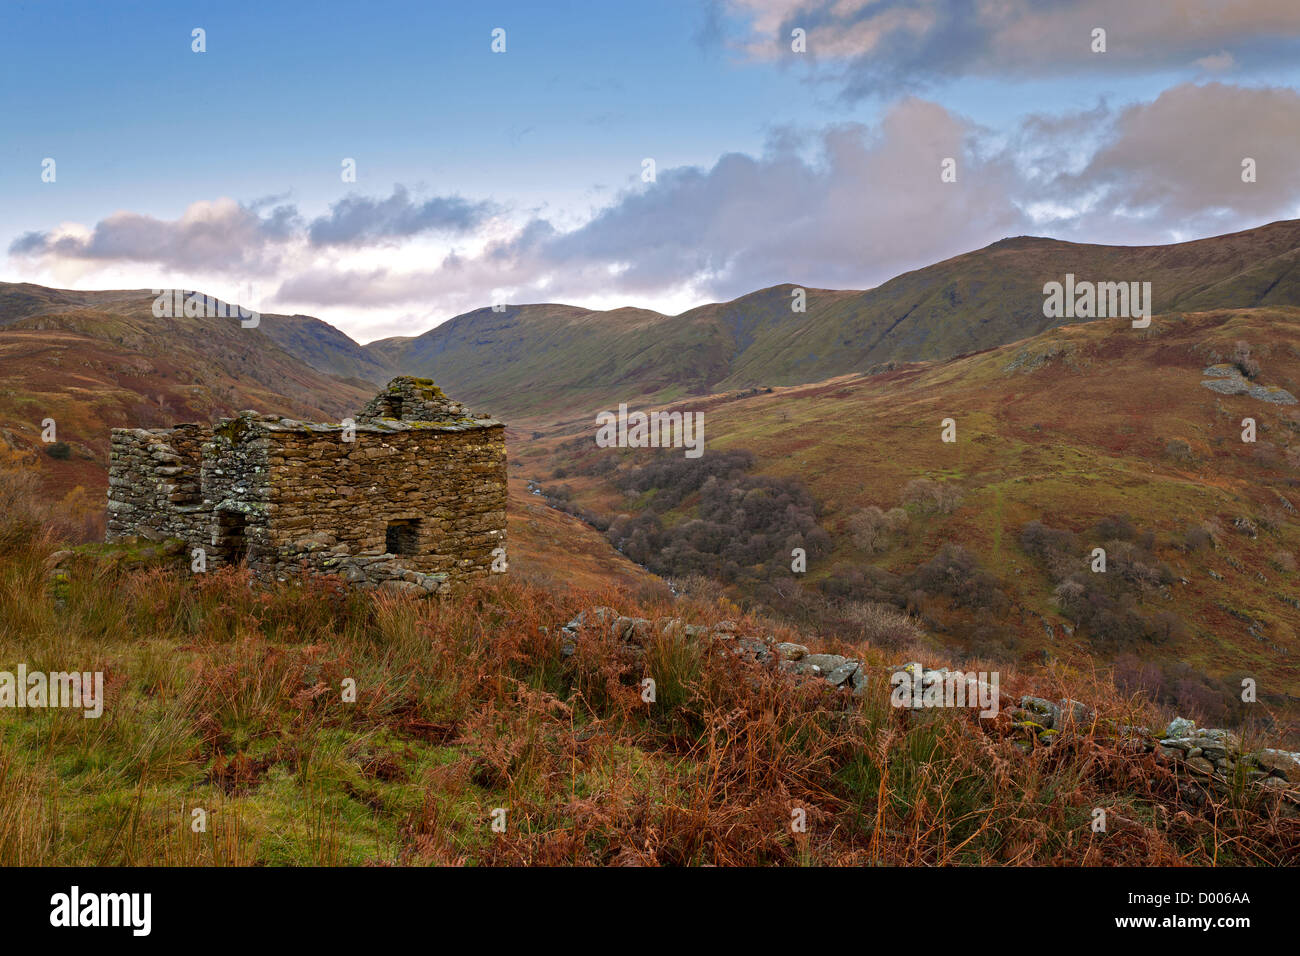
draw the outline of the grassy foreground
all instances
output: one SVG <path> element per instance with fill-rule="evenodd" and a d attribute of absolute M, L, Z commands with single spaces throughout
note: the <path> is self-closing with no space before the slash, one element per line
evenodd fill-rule
<path fill-rule="evenodd" d="M 1300 819 L 1274 795 L 1203 799 L 1179 772 L 1087 734 L 1023 754 L 1002 716 L 984 724 L 952 710 L 907 715 L 888 706 L 887 670 L 861 701 L 814 681 L 796 687 L 774 669 L 680 638 L 654 638 L 640 659 L 611 639 L 589 633 L 570 658 L 562 655 L 558 629 L 583 607 L 602 602 L 651 619 L 668 614 L 703 624 L 738 617 L 743 629 L 799 637 L 746 617 L 724 602 L 635 605 L 627 595 L 559 592 L 514 575 L 439 604 L 311 586 L 253 592 L 240 572 L 200 575 L 89 559 L 53 594 L 45 564 L 55 545 L 38 535 L 9 543 L 0 559 L 0 669 L 104 671 L 107 702 L 98 720 L 70 710 L 0 709 L 0 865 L 771 864 L 1294 864 L 1300 861 Z M 1022 675 L 1002 669 L 1003 692 L 1068 693 L 1125 722 L 1160 722 L 1137 701 L 1122 701 L 1104 679 L 1069 673 Z M 1089 824 L 1097 806 L 1108 812 L 1109 831 L 1095 834 Z M 656 678 L 657 702 L 642 702 L 641 677 Z M 853 649 L 872 665 L 887 663 L 872 647 Z M 491 827 L 497 808 L 505 809 L 503 833 Z M 355 703 L 343 701 L 348 679 L 356 683 Z M 206 813 L 206 829 L 195 833 L 196 808 Z"/>

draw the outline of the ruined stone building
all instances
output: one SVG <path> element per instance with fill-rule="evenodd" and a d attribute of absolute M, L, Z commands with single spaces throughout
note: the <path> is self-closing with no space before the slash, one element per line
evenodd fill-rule
<path fill-rule="evenodd" d="M 504 569 L 506 482 L 505 426 L 497 420 L 472 416 L 428 380 L 400 376 L 392 380 L 351 422 L 319 424 L 248 412 L 214 425 L 182 424 L 166 429 L 113 429 L 108 498 L 108 540 L 176 538 L 203 552 L 208 570 L 246 561 L 255 579 L 265 583 L 303 574 L 333 574 L 356 586 L 441 594 L 453 583 Z"/>

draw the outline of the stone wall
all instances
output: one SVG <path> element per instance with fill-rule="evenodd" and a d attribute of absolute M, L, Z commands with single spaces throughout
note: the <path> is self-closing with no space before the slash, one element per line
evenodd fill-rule
<path fill-rule="evenodd" d="M 315 424 L 246 411 L 215 426 L 181 425 L 171 429 L 114 429 L 110 470 L 108 541 L 137 537 L 150 540 L 181 539 L 190 549 L 203 548 L 208 570 L 246 561 L 256 581 L 267 583 L 305 574 L 336 574 L 354 586 L 440 594 L 453 582 L 491 574 L 505 545 L 506 459 L 503 423 L 484 417 L 473 418 L 426 379 L 398 378 L 365 407 L 356 424 Z"/>
<path fill-rule="evenodd" d="M 206 426 L 186 424 L 170 429 L 113 429 L 111 439 L 107 525 L 107 541 L 115 541 L 137 536 L 154 542 L 174 537 L 196 546 L 203 542 L 208 522 L 208 510 L 204 503 L 201 485 L 202 448 L 212 433 Z"/>
<path fill-rule="evenodd" d="M 214 569 L 247 561 L 256 578 L 264 579 L 271 568 L 265 556 L 272 543 L 268 529 L 270 469 L 268 455 L 271 444 L 263 426 L 280 419 L 246 412 L 232 420 L 223 420 L 213 429 L 212 440 L 205 448 L 201 474 L 203 494 L 209 512 L 206 539 L 203 544 L 208 556 L 208 567 Z"/>
<path fill-rule="evenodd" d="M 419 422 L 441 423 L 466 418 L 469 414 L 463 405 L 449 399 L 432 380 L 402 376 L 390 381 L 387 387 L 370 401 L 357 416 L 357 422 L 376 422 L 383 419 Z"/>
<path fill-rule="evenodd" d="M 504 548 L 506 495 L 504 425 L 490 421 L 442 425 L 390 421 L 356 427 L 354 441 L 345 441 L 341 426 L 314 426 L 304 431 L 295 424 L 265 423 L 269 485 L 267 491 L 268 551 L 254 572 L 282 579 L 303 565 L 317 572 L 342 574 L 349 582 L 360 585 L 392 582 L 392 590 L 442 590 L 446 580 L 476 578 L 490 573 L 495 549 Z M 395 524 L 408 554 L 390 551 L 388 535 Z"/>
<path fill-rule="evenodd" d="M 1065 736 L 1081 734 L 1110 739 L 1117 748 L 1131 752 L 1152 753 L 1157 761 L 1179 765 L 1201 787 L 1188 792 L 1193 801 L 1204 798 L 1207 791 L 1221 796 L 1240 786 L 1282 791 L 1290 807 L 1300 807 L 1300 753 L 1272 748 L 1247 748 L 1234 731 L 1199 727 L 1190 719 L 1178 717 L 1159 732 L 1102 719 L 1083 703 L 1067 699 L 1053 701 L 1029 695 L 1014 698 L 999 694 L 997 711 L 1010 720 L 980 720 L 988 733 L 1008 733 L 1021 751 L 1052 745 Z M 595 607 L 584 611 L 561 628 L 562 654 L 571 656 L 585 633 L 609 633 L 635 656 L 643 655 L 646 643 L 656 635 L 678 634 L 690 640 L 712 642 L 722 650 L 759 662 L 770 662 L 792 680 L 820 680 L 845 692 L 848 700 L 873 692 L 873 687 L 889 695 L 893 672 L 906 671 L 913 678 L 979 682 L 979 675 L 926 667 L 917 662 L 874 668 L 880 680 L 871 682 L 873 668 L 861 661 L 834 654 L 815 654 L 802 644 L 778 642 L 769 635 L 744 633 L 734 622 L 724 621 L 712 627 L 688 624 L 677 618 L 662 618 L 656 621 L 623 616 L 610 607 Z"/>

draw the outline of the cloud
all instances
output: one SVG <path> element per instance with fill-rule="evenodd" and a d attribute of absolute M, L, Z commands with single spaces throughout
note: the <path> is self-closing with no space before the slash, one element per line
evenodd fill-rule
<path fill-rule="evenodd" d="M 351 195 L 333 204 L 328 215 L 313 219 L 308 230 L 309 240 L 316 246 L 339 245 L 355 245 L 383 240 L 401 239 L 428 232 L 459 234 L 470 232 L 484 222 L 495 210 L 489 202 L 470 202 L 458 197 L 437 196 L 420 203 L 412 202 L 407 188 L 398 183 L 388 199 L 375 199 L 359 195 Z"/>
<path fill-rule="evenodd" d="M 1076 114 L 1086 126 L 1102 131 L 1102 142 L 1080 168 L 1045 178 L 1034 186 L 1037 196 L 1086 198 L 1086 209 L 1068 226 L 1105 242 L 1107 235 L 1167 241 L 1171 229 L 1179 234 L 1210 234 L 1300 214 L 1300 181 L 1293 174 L 1296 153 L 1300 152 L 1300 93 L 1288 88 L 1255 88 L 1216 83 L 1182 84 L 1164 91 L 1152 102 L 1134 104 L 1114 112 Z M 1043 149 L 1065 148 L 1078 131 L 1064 118 L 1057 127 L 1035 126 L 1029 133 Z M 1255 182 L 1243 182 L 1243 161 L 1254 160 Z"/>
<path fill-rule="evenodd" d="M 227 198 L 192 203 L 178 219 L 169 221 L 125 211 L 108 216 L 91 229 L 77 228 L 27 233 L 10 243 L 9 253 L 16 256 L 95 261 L 133 261 L 183 269 L 201 268 L 222 271 L 266 271 L 275 267 L 275 257 L 268 254 L 273 246 L 287 239 L 300 224 L 295 208 L 288 205 L 275 206 L 265 215 Z"/>
<path fill-rule="evenodd" d="M 1052 77 L 1074 72 L 1150 72 L 1199 66 L 1220 71 L 1238 63 L 1256 68 L 1293 63 L 1300 46 L 1300 6 L 1292 0 L 1180 0 L 1174 4 L 1128 0 L 778 0 L 727 0 L 729 10 L 744 32 L 736 44 L 748 58 L 827 64 L 850 99 L 968 76 L 1009 78 Z M 801 56 L 791 52 L 791 31 L 797 27 L 807 31 L 807 53 Z M 1106 30 L 1106 52 L 1092 51 L 1093 30 Z"/>
<path fill-rule="evenodd" d="M 665 171 L 653 189 L 628 195 L 579 230 L 549 239 L 540 251 L 546 263 L 609 261 L 619 269 L 618 283 L 629 291 L 642 291 L 688 275 L 714 295 L 727 297 L 787 279 L 817 285 L 859 285 L 876 283 L 915 262 L 917 257 L 951 255 L 1022 225 L 1011 202 L 1007 178 L 978 155 L 979 131 L 937 104 L 911 98 L 893 106 L 876 129 L 850 123 L 807 136 L 774 136 L 764 156 L 725 155 L 710 169 L 684 168 Z M 958 183 L 941 183 L 941 163 L 948 157 L 957 161 Z"/>
<path fill-rule="evenodd" d="M 1102 101 L 1088 110 L 1026 117 L 1011 136 L 999 138 L 933 102 L 911 97 L 898 103 L 874 126 L 846 124 L 815 131 L 775 130 L 761 155 L 726 154 L 712 166 L 662 169 L 655 183 L 623 193 L 582 226 L 564 232 L 545 219 L 533 219 L 512 235 L 485 244 L 476 255 L 449 254 L 431 269 L 312 269 L 286 280 L 280 296 L 321 306 L 342 301 L 377 307 L 437 300 L 450 315 L 496 301 L 585 301 L 597 294 L 639 303 L 679 294 L 700 299 L 725 299 L 784 281 L 823 287 L 868 287 L 903 272 L 1018 234 L 1034 233 L 1129 244 L 1157 243 L 1237 229 L 1300 213 L 1300 182 L 1289 175 L 1288 159 L 1300 149 L 1300 95 L 1293 90 L 1212 84 L 1175 86 L 1151 102 L 1114 107 Z M 1242 159 L 1256 160 L 1258 182 L 1242 183 Z M 940 163 L 955 159 L 956 183 L 941 182 Z"/>
<path fill-rule="evenodd" d="M 416 278 L 371 270 L 359 275 L 315 270 L 287 281 L 280 297 L 323 303 L 355 295 L 395 303 L 475 285 L 513 291 L 517 295 L 582 297 L 596 289 L 638 298 L 688 286 L 701 296 L 728 298 L 786 280 L 821 286 L 862 286 L 877 283 L 906 268 L 993 241 L 1028 222 L 1013 203 L 1014 169 L 1000 168 L 980 153 L 982 132 L 937 104 L 910 98 L 894 106 L 876 129 L 850 123 L 813 133 L 779 130 L 760 157 L 728 153 L 710 168 L 682 167 L 663 170 L 651 186 L 626 192 L 579 228 L 563 232 L 544 219 L 533 219 L 514 236 L 488 244 L 476 257 L 451 256 Z M 959 182 L 941 182 L 941 162 L 955 159 Z"/>
<path fill-rule="evenodd" d="M 472 202 L 453 196 L 436 196 L 420 202 L 413 201 L 407 188 L 399 183 L 387 199 L 351 195 L 331 205 L 328 213 L 306 224 L 295 205 L 284 202 L 285 196 L 268 196 L 244 204 L 228 198 L 193 203 L 174 221 L 126 211 L 115 213 L 89 228 L 75 225 L 55 230 L 26 233 L 12 241 L 7 251 L 14 256 L 88 262 L 140 262 L 175 269 L 205 268 L 223 272 L 266 273 L 277 268 L 295 244 L 307 243 L 315 247 L 384 245 L 424 234 L 464 235 L 480 227 L 497 209 L 487 201 Z"/>
<path fill-rule="evenodd" d="M 1211 54 L 1196 60 L 1195 63 L 1207 72 L 1223 72 L 1231 69 L 1237 64 L 1232 54 L 1224 51 L 1215 54 Z"/>

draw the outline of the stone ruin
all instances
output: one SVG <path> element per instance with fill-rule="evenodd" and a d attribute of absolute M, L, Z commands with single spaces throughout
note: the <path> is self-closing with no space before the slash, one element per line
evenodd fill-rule
<path fill-rule="evenodd" d="M 310 423 L 248 411 L 214 425 L 180 424 L 170 428 L 113 430 L 109 476 L 107 541 L 181 539 L 190 552 L 201 548 L 207 570 L 246 563 L 255 581 L 265 584 L 305 575 L 336 575 L 353 586 L 425 594 L 444 594 L 454 582 L 481 577 L 505 568 L 506 457 L 503 422 L 471 415 L 429 380 L 401 376 L 392 380 L 353 420 L 337 424 Z"/>

